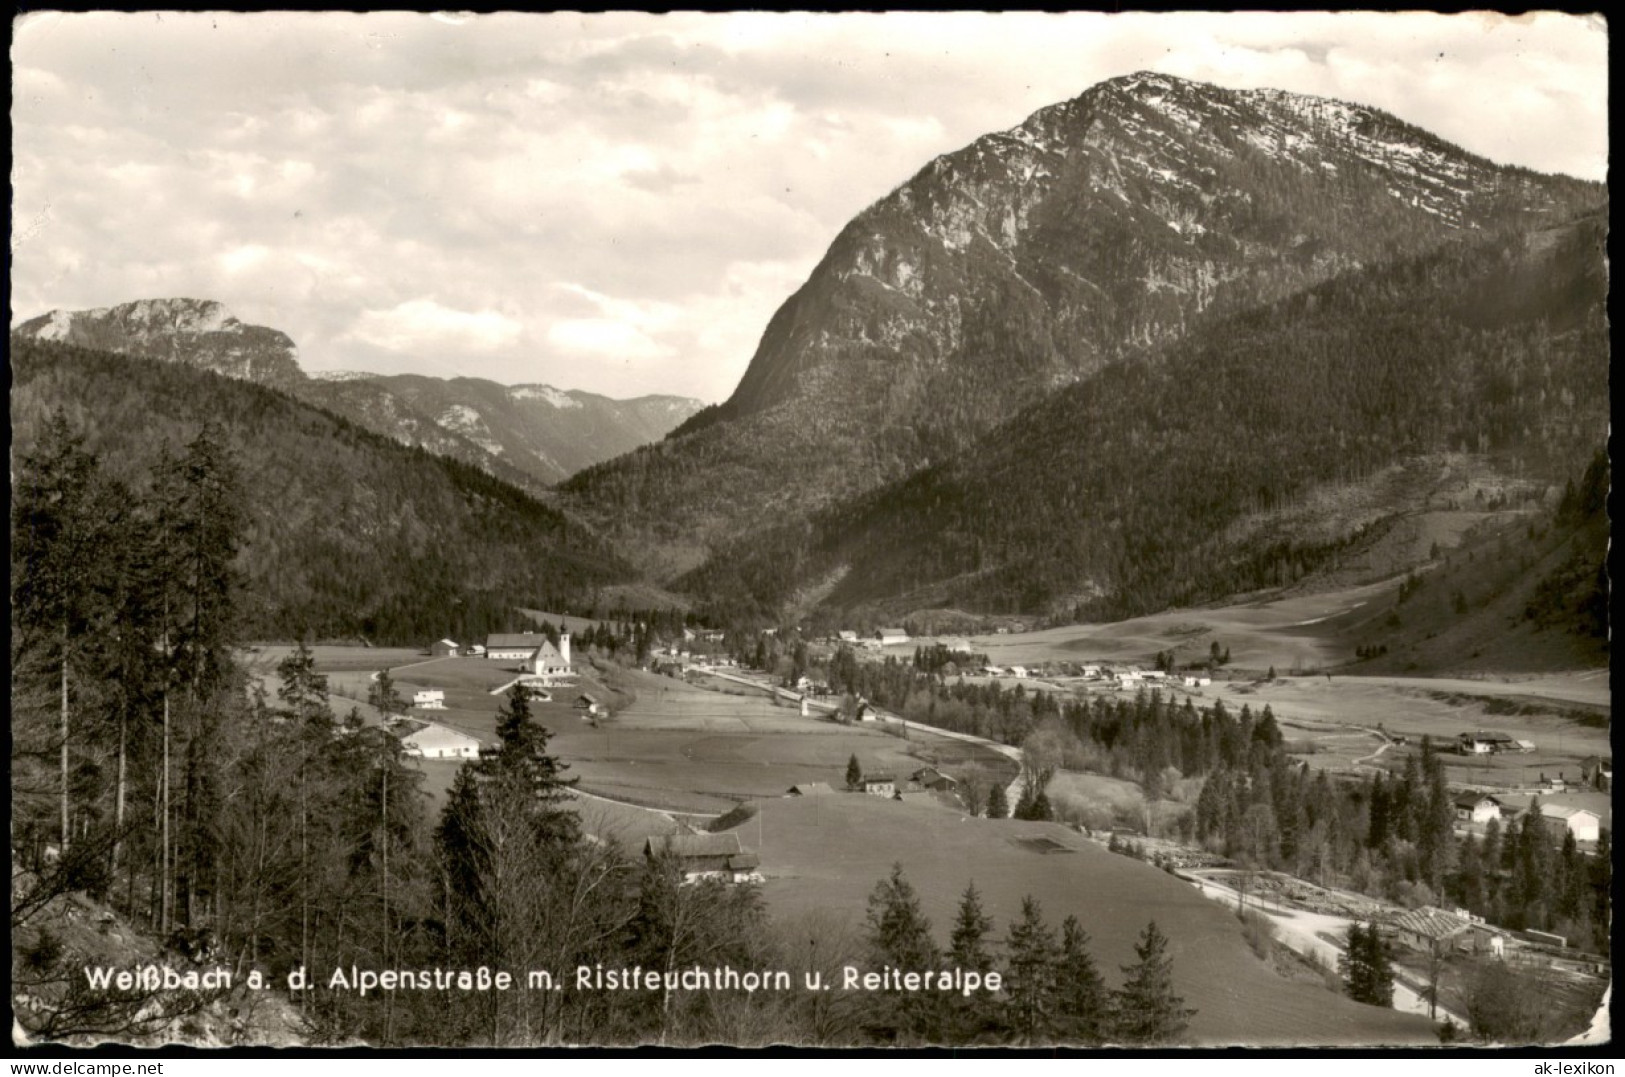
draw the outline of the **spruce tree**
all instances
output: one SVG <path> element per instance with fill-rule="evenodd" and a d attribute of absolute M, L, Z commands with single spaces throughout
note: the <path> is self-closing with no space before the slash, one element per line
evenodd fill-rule
<path fill-rule="evenodd" d="M 889 878 L 877 883 L 869 898 L 866 918 L 872 964 L 908 972 L 939 968 L 940 960 L 928 917 L 923 914 L 917 894 L 905 878 L 900 863 L 895 863 Z M 872 1030 L 878 1035 L 902 1043 L 936 1042 L 941 1027 L 935 998 L 925 992 L 906 992 L 899 989 L 885 992 Z"/>
<path fill-rule="evenodd" d="M 1053 1033 L 1057 949 L 1053 933 L 1043 922 L 1039 904 L 1030 896 L 1024 897 L 1020 919 L 1011 925 L 1007 943 L 1007 973 L 1005 979 L 1008 1022 L 1017 1041 L 1025 1045 L 1046 1042 Z"/>
<path fill-rule="evenodd" d="M 995 780 L 989 791 L 987 806 L 987 817 L 993 819 L 1002 819 L 1010 816 L 1005 786 L 1001 783 Z"/>
<path fill-rule="evenodd" d="M 848 789 L 856 789 L 862 782 L 862 768 L 854 752 L 850 757 L 847 765 L 845 779 Z"/>
<path fill-rule="evenodd" d="M 1382 940 L 1374 923 L 1363 926 L 1356 923 L 1349 927 L 1346 952 L 1339 960 L 1347 995 L 1356 1001 L 1375 1006 L 1391 1007 L 1394 987 L 1393 973 L 1386 945 Z"/>
<path fill-rule="evenodd" d="M 986 938 L 993 927 L 993 919 L 984 912 L 977 889 L 972 881 L 963 893 L 954 922 L 947 959 L 951 967 L 985 974 L 993 969 L 995 962 Z M 991 993 L 983 987 L 969 996 L 957 993 L 948 997 L 947 1034 L 950 1041 L 956 1043 L 973 1042 L 997 1028 Z"/>
<path fill-rule="evenodd" d="M 1112 995 L 1112 1038 L 1128 1044 L 1143 1045 L 1171 1043 L 1183 1033 L 1195 1011 L 1184 1007 L 1183 998 L 1174 993 L 1172 977 L 1172 960 L 1166 955 L 1167 940 L 1154 921 L 1150 921 L 1135 947 L 1138 963 L 1122 968 L 1125 978 L 1124 985 Z"/>
<path fill-rule="evenodd" d="M 1060 952 L 1055 974 L 1054 1005 L 1057 1038 L 1064 1043 L 1094 1045 L 1103 1042 L 1108 1031 L 1109 995 L 1089 950 L 1090 938 L 1073 915 L 1063 922 Z"/>

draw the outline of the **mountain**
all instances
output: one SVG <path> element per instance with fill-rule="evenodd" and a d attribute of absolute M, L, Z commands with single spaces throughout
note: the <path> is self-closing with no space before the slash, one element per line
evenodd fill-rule
<path fill-rule="evenodd" d="M 11 409 L 14 460 L 29 452 L 47 419 L 59 408 L 112 475 L 139 490 L 165 446 L 177 451 L 209 423 L 216 424 L 237 465 L 249 524 L 238 563 L 246 582 L 245 635 L 287 639 L 309 632 L 319 638 L 365 637 L 375 642 L 419 643 L 441 636 L 474 636 L 508 627 L 518 606 L 557 610 L 588 606 L 599 587 L 630 581 L 634 574 L 599 537 L 572 518 L 474 467 L 405 446 L 275 389 L 181 364 L 97 351 L 28 337 L 13 338 Z"/>
<path fill-rule="evenodd" d="M 1423 255 L 1373 266 L 1209 325 L 1139 360 L 1119 362 L 1033 405 L 948 460 L 811 517 L 729 542 L 679 585 L 710 596 L 719 611 L 771 618 L 815 581 L 828 581 L 817 599 L 834 610 L 873 607 L 891 617 L 937 605 L 1105 621 L 1300 582 L 1313 574 L 1341 570 L 1355 583 L 1391 575 L 1429 557 L 1424 534 L 1459 532 L 1463 516 L 1502 526 L 1542 510 L 1607 439 L 1607 398 L 1593 390 L 1608 377 L 1606 220 L 1595 215 L 1564 225 L 1468 238 Z M 1568 574 L 1587 584 L 1595 567 L 1587 562 Z"/>
<path fill-rule="evenodd" d="M 1117 362 L 1149 354 L 1220 319 L 1285 297 L 1349 271 L 1426 252 L 1456 236 L 1562 219 L 1605 198 L 1600 186 L 1494 165 L 1373 108 L 1267 90 L 1239 92 L 1144 72 L 1108 82 L 936 160 L 846 225 L 805 284 L 775 313 L 737 390 L 725 403 L 698 413 L 663 442 L 576 475 L 565 487 L 582 512 L 613 531 L 645 561 L 675 575 L 730 537 L 857 496 L 949 457 L 1030 405 Z"/>
<path fill-rule="evenodd" d="M 152 299 L 92 311 L 53 311 L 15 327 L 13 337 L 51 341 L 174 362 L 287 391 L 396 441 L 469 463 L 510 482 L 534 489 L 560 482 L 574 472 L 660 438 L 700 409 L 701 402 L 674 396 L 646 396 L 626 401 L 539 385 L 504 386 L 483 379 L 375 375 L 347 372 L 310 378 L 299 367 L 294 341 L 276 329 L 244 324 L 217 302 L 192 299 Z"/>
<path fill-rule="evenodd" d="M 269 327 L 245 325 L 217 301 L 183 298 L 142 300 L 90 311 L 53 311 L 18 325 L 12 336 L 51 341 L 97 350 L 119 352 L 172 362 L 278 388 L 291 389 L 305 382 L 294 343 L 287 335 Z"/>
<path fill-rule="evenodd" d="M 658 440 L 700 409 L 701 402 L 684 397 L 655 395 L 619 400 L 577 390 L 562 391 L 546 385 L 507 386 L 477 378 L 442 379 L 412 375 L 362 375 L 313 382 L 302 395 L 381 432 L 392 432 L 403 441 L 456 456 L 471 446 L 542 484 L 557 483 L 584 468 Z"/>

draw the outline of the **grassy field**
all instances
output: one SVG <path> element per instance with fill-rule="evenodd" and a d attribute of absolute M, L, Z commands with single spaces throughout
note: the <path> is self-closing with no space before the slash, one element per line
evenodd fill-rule
<path fill-rule="evenodd" d="M 1092 953 L 1111 987 L 1121 982 L 1120 967 L 1134 962 L 1132 946 L 1148 920 L 1155 919 L 1170 939 L 1176 987 L 1197 1013 L 1191 1022 L 1190 1039 L 1203 1045 L 1422 1044 L 1437 1042 L 1426 1020 L 1359 1005 L 1319 987 L 1282 979 L 1248 949 L 1233 914 L 1200 896 L 1190 885 L 1142 862 L 1110 854 L 1061 825 L 975 819 L 928 804 L 904 804 L 844 793 L 839 796 L 765 801 L 757 817 L 736 828 L 743 844 L 760 852 L 767 901 L 776 918 L 788 919 L 822 910 L 846 914 L 860 931 L 870 890 L 900 861 L 943 945 L 961 892 L 973 878 L 1001 941 L 1027 893 L 1039 900 L 1047 923 L 1056 928 L 1066 915 L 1076 915 L 1093 940 Z M 1022 838 L 1048 837 L 1071 851 L 1045 854 L 1019 842 Z"/>
<path fill-rule="evenodd" d="M 1563 678 L 1545 677 L 1528 681 L 1476 681 L 1338 676 L 1279 677 L 1273 682 L 1216 682 L 1206 690 L 1207 698 L 1222 698 L 1233 713 L 1246 703 L 1256 712 L 1268 703 L 1289 742 L 1314 742 L 1315 752 L 1303 756 L 1312 767 L 1339 770 L 1376 751 L 1381 740 L 1359 730 L 1376 728 L 1408 738 L 1408 746 L 1382 753 L 1382 766 L 1401 766 L 1406 752 L 1415 751 L 1423 734 L 1448 751 L 1462 731 L 1493 730 L 1536 743 L 1535 753 L 1480 757 L 1444 756 L 1447 780 L 1453 783 L 1511 786 L 1534 781 L 1543 772 L 1578 777 L 1580 761 L 1590 755 L 1610 756 L 1608 727 L 1574 708 L 1591 706 L 1597 682 L 1583 673 Z M 1530 701 L 1510 715 L 1495 701 L 1514 697 Z M 1564 692 L 1579 698 L 1565 699 L 1541 692 Z M 1547 699 L 1544 709 L 1536 700 Z"/>
<path fill-rule="evenodd" d="M 689 813 L 719 814 L 743 799 L 780 796 L 793 784 L 816 781 L 842 786 L 848 760 L 855 753 L 865 771 L 889 771 L 900 778 L 927 764 L 942 766 L 957 777 L 1008 782 L 1015 777 L 1014 765 L 996 754 L 966 742 L 916 732 L 906 740 L 870 726 L 843 726 L 819 717 L 803 718 L 797 708 L 755 693 L 729 695 L 700 689 L 674 679 L 632 670 L 614 670 L 610 685 L 584 671 L 578 687 L 555 689 L 553 702 L 532 704 L 535 715 L 554 735 L 550 746 L 568 765 L 583 791 L 645 807 Z M 433 659 L 410 653 L 391 670 L 398 692 L 407 700 L 418 689 L 441 689 L 445 694 L 445 710 L 411 712 L 491 744 L 502 699 L 489 693 L 516 675 L 510 663 L 463 657 Z M 319 666 L 328 672 L 335 709 L 341 714 L 367 695 L 372 671 L 357 659 L 380 652 L 353 648 L 355 653 L 325 656 Z M 439 804 L 456 770 L 455 765 L 425 761 L 426 788 Z M 571 702 L 583 691 L 611 703 L 611 716 L 590 721 Z"/>

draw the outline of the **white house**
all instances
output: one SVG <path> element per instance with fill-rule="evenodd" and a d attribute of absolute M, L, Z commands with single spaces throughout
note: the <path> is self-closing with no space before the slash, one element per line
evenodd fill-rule
<path fill-rule="evenodd" d="M 1206 675 L 1196 674 L 1189 674 L 1182 677 L 1182 682 L 1185 687 L 1203 687 L 1211 684 L 1211 677 Z"/>
<path fill-rule="evenodd" d="M 1576 841 L 1597 841 L 1599 837 L 1600 818 L 1597 812 L 1586 809 L 1554 804 L 1540 804 L 1540 811 L 1543 823 L 1554 833 L 1560 836 L 1565 829 L 1574 835 Z"/>
<path fill-rule="evenodd" d="M 897 791 L 897 783 L 892 775 L 885 773 L 865 774 L 862 779 L 861 788 L 864 793 L 889 799 L 893 798 Z"/>
<path fill-rule="evenodd" d="M 402 747 L 407 754 L 429 759 L 466 759 L 479 757 L 481 745 L 478 740 L 444 726 L 430 723 L 422 729 L 402 737 Z"/>
<path fill-rule="evenodd" d="M 443 690 L 419 690 L 414 693 L 412 706 L 420 708 L 429 709 L 444 709 L 445 705 Z"/>
<path fill-rule="evenodd" d="M 1457 796 L 1453 800 L 1454 814 L 1458 821 L 1473 823 L 1485 823 L 1492 819 L 1501 819 L 1501 805 L 1495 798 L 1484 794 L 1468 792 Z"/>
<path fill-rule="evenodd" d="M 1028 672 L 1026 667 L 1019 665 L 1014 665 L 1010 667 L 1010 674 L 1015 677 L 1020 678 L 1028 678 Z"/>
<path fill-rule="evenodd" d="M 857 632 L 850 630 L 841 630 L 838 634 L 839 641 L 845 643 L 857 643 L 859 638 Z"/>
<path fill-rule="evenodd" d="M 1491 754 L 1515 749 L 1516 745 L 1512 738 L 1505 734 L 1485 731 L 1477 731 L 1470 733 L 1461 733 L 1458 739 L 1458 751 L 1464 755 L 1476 755 Z"/>

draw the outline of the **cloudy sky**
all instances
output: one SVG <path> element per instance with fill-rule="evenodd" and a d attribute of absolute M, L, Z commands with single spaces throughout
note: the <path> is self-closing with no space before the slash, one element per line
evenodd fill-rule
<path fill-rule="evenodd" d="M 843 223 L 933 158 L 1109 78 L 1145 68 L 1233 87 L 1268 86 L 1374 104 L 1494 160 L 1601 181 L 1607 167 L 1607 33 L 1601 20 L 1557 15 L 798 15 L 40 14 L 25 17 L 13 30 L 13 323 L 44 312 L 173 295 L 220 299 L 244 321 L 281 328 L 297 341 L 305 369 L 464 374 L 629 396 L 664 391 L 718 401 L 734 388 L 772 311 L 805 279 Z"/>

